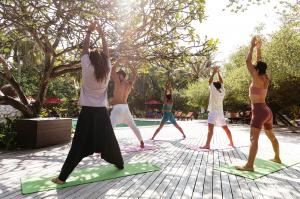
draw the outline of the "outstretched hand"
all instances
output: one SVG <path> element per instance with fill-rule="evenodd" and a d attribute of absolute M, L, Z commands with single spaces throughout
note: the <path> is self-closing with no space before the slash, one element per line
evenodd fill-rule
<path fill-rule="evenodd" d="M 213 72 L 216 73 L 220 72 L 219 71 L 219 67 L 218 66 L 214 66 L 213 68 Z"/>

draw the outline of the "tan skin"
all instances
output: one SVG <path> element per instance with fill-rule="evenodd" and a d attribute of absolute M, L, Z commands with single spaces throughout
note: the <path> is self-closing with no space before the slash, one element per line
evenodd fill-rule
<path fill-rule="evenodd" d="M 210 149 L 210 143 L 213 136 L 214 124 L 210 124 L 209 122 L 208 127 L 208 132 L 206 144 L 203 146 L 199 148 L 203 149 Z M 219 74 L 218 75 L 219 82 L 223 84 L 223 80 L 220 74 L 219 67 L 215 66 L 213 69 L 213 73 L 210 78 L 209 80 L 209 84 L 213 83 L 213 79 L 215 74 Z M 223 126 L 222 127 L 226 134 L 230 142 L 229 145 L 230 146 L 234 147 L 233 141 L 232 139 L 232 135 L 227 125 Z"/>
<path fill-rule="evenodd" d="M 173 105 L 173 101 L 172 100 L 168 101 L 166 97 L 167 94 L 171 94 L 172 96 L 172 88 L 170 82 L 166 83 L 165 89 L 165 93 L 164 104 L 166 104 Z M 154 139 L 161 129 L 163 128 L 164 124 L 165 123 L 161 123 L 160 125 L 153 135 L 151 139 L 151 140 L 155 140 Z M 186 137 L 182 128 L 181 128 L 177 123 L 173 125 L 182 133 L 184 140 Z M 171 112 L 171 110 L 161 110 L 164 112 Z"/>
<path fill-rule="evenodd" d="M 115 84 L 113 96 L 113 98 L 110 103 L 111 105 L 122 104 L 127 104 L 127 100 L 130 93 L 132 89 L 137 76 L 137 73 L 135 68 L 132 63 L 130 63 L 128 59 L 124 58 L 125 59 L 118 60 L 114 65 L 112 68 L 112 70 L 111 77 Z M 131 79 L 127 80 L 125 78 L 122 74 L 118 74 L 116 70 L 116 69 L 121 62 L 122 62 L 127 65 L 130 69 L 132 74 Z M 141 141 L 140 143 L 140 147 L 143 148 L 144 148 L 144 141 Z"/>
<path fill-rule="evenodd" d="M 269 79 L 267 75 L 259 75 L 257 70 L 253 67 L 255 67 L 252 63 L 252 56 L 254 48 L 256 47 L 257 51 L 257 61 L 261 60 L 261 48 L 262 44 L 261 40 L 255 37 L 254 37 L 251 42 L 250 50 L 248 54 L 247 59 L 246 61 L 248 70 L 251 75 L 252 79 L 252 83 L 251 84 L 255 87 L 260 88 L 267 89 L 269 84 Z M 248 160 L 246 164 L 242 166 L 236 166 L 236 169 L 244 171 L 254 171 L 254 162 L 258 149 L 258 142 L 261 129 L 251 127 L 250 134 L 250 142 L 251 142 L 249 151 L 249 155 Z M 275 154 L 273 159 L 270 160 L 278 163 L 282 163 L 281 162 L 279 151 L 279 144 L 274 134 L 273 129 L 269 130 L 265 130 L 265 132 L 270 141 L 271 141 L 273 149 Z M 261 96 L 255 95 L 254 95 L 250 93 L 250 99 L 252 104 L 257 103 L 265 103 L 265 98 Z"/>
<path fill-rule="evenodd" d="M 103 52 L 108 58 L 109 56 L 108 46 L 105 37 L 104 32 L 100 24 L 95 21 L 93 21 L 93 23 L 92 21 L 88 27 L 87 32 L 87 33 L 86 37 L 84 41 L 82 55 L 87 54 L 89 53 L 90 39 L 90 35 L 94 30 L 98 30 L 97 31 L 101 37 L 102 41 L 103 48 Z M 61 179 L 55 178 L 51 180 L 51 181 L 57 184 L 63 184 L 66 182 L 59 180 Z"/>
<path fill-rule="evenodd" d="M 112 68 L 112 70 L 111 77 L 115 84 L 113 99 L 110 101 L 111 105 L 122 104 L 127 104 L 127 100 L 130 93 L 132 89 L 134 83 L 136 79 L 137 73 L 135 67 L 126 59 L 125 58 L 124 62 L 127 66 L 128 65 L 131 71 L 132 77 L 131 75 L 131 79 L 127 80 L 123 76 L 123 75 L 117 73 L 116 69 L 120 62 L 119 60 Z"/>

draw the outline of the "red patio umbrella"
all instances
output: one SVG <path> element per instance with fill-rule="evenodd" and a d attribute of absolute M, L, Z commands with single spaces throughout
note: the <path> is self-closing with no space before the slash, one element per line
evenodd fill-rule
<path fill-rule="evenodd" d="M 161 102 L 154 100 L 148 100 L 150 101 L 146 101 L 145 104 L 148 105 L 158 105 L 163 104 Z"/>
<path fill-rule="evenodd" d="M 62 102 L 64 101 L 58 98 L 47 98 L 44 103 L 47 104 L 57 104 Z"/>

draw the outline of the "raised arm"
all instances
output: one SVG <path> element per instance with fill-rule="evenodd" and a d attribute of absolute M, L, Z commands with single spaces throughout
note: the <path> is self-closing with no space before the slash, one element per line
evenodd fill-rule
<path fill-rule="evenodd" d="M 223 80 L 221 74 L 220 75 L 220 70 L 217 71 L 218 75 L 218 78 L 220 83 L 223 84 Z"/>
<path fill-rule="evenodd" d="M 255 46 L 256 38 L 257 37 L 253 37 L 251 41 L 250 49 L 247 56 L 246 62 L 248 70 L 253 77 L 255 73 L 255 69 L 252 63 L 253 51 Z"/>
<path fill-rule="evenodd" d="M 116 69 L 119 65 L 120 61 L 119 58 L 114 65 L 113 65 L 111 73 L 111 78 L 113 81 L 118 83 L 119 82 L 119 78 L 117 72 L 116 73 Z"/>
<path fill-rule="evenodd" d="M 214 76 L 217 72 L 218 68 L 216 67 L 215 67 L 213 68 L 213 72 L 209 79 L 209 85 L 213 82 Z"/>
<path fill-rule="evenodd" d="M 90 41 L 90 36 L 93 30 L 94 32 L 96 25 L 95 21 L 94 23 L 93 21 L 88 27 L 87 33 L 86 36 L 84 40 L 83 46 L 82 57 L 84 54 L 88 54 L 89 53 Z"/>
<path fill-rule="evenodd" d="M 168 92 L 170 86 L 170 82 L 168 81 L 167 81 L 165 86 L 164 95 L 164 101 L 166 101 L 166 96 Z"/>
<path fill-rule="evenodd" d="M 99 23 L 97 23 L 97 27 L 96 29 L 98 32 L 102 40 L 103 52 L 107 57 L 108 59 L 109 57 L 109 51 L 107 42 L 104 31 L 103 30 L 103 29 Z"/>
<path fill-rule="evenodd" d="M 256 46 L 257 58 L 257 62 L 262 60 L 262 56 L 261 49 L 262 43 L 261 39 L 257 39 Z"/>

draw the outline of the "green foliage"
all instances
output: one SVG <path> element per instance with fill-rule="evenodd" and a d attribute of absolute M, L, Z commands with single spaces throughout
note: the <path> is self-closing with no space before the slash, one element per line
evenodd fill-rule
<path fill-rule="evenodd" d="M 6 118 L 6 123 L 1 123 L 0 126 L 0 148 L 4 148 L 8 150 L 10 149 L 14 149 L 17 145 L 16 137 L 17 133 L 15 131 L 15 121 L 8 118 Z"/>
<path fill-rule="evenodd" d="M 58 104 L 49 104 L 44 106 L 40 113 L 39 117 L 68 117 L 73 118 L 78 117 L 80 110 L 80 108 L 77 103 L 77 100 L 67 100 L 63 102 Z"/>
<path fill-rule="evenodd" d="M 276 109 L 285 111 L 291 115 L 296 112 L 291 112 L 291 110 L 295 110 L 292 106 L 296 106 L 300 107 L 300 89 L 299 85 L 300 79 L 300 56 L 299 58 L 300 50 L 300 32 L 296 30 L 294 24 L 287 24 L 281 28 L 281 30 L 275 33 L 266 47 L 265 54 L 266 54 L 265 58 L 268 64 L 271 76 L 272 82 L 268 100 L 274 107 Z"/>
<path fill-rule="evenodd" d="M 84 1 L 26 0 L 0 2 L 0 16 L 1 20 L 0 27 L 0 53 L 4 54 L 12 68 L 13 75 L 25 92 L 25 96 L 31 95 L 37 99 L 36 110 L 40 112 L 44 100 L 47 96 L 72 99 L 78 97 L 76 89 L 72 87 L 74 79 L 77 85 L 80 78 L 77 74 L 61 77 L 65 74 L 80 71 L 80 52 L 86 32 L 86 26 L 91 20 L 96 19 L 103 25 L 113 57 L 117 54 L 128 57 L 138 63 L 140 74 L 154 74 L 146 80 L 149 89 L 146 96 L 133 93 L 131 100 L 141 104 L 143 97 L 159 98 L 161 95 L 159 90 L 167 79 L 173 79 L 174 86 L 178 89 L 186 88 L 192 75 L 194 81 L 198 78 L 203 65 L 197 65 L 188 61 L 200 57 L 209 57 L 216 50 L 217 40 L 207 38 L 201 39 L 195 30 L 194 25 L 205 19 L 205 0 L 154 0 L 118 1 L 90 0 Z M 101 47 L 100 42 L 95 42 L 99 37 L 92 33 L 92 47 Z M 26 111 L 32 114 L 33 111 Z M 0 67 L 0 72 L 4 71 Z M 1 84 L 5 82 L 0 80 Z M 148 71 L 148 69 L 156 72 Z"/>
<path fill-rule="evenodd" d="M 263 52 L 263 58 L 268 65 L 268 74 L 271 81 L 267 101 L 273 110 L 279 111 L 279 110 L 284 112 L 292 117 L 296 115 L 299 110 L 294 107 L 300 107 L 300 89 L 299 85 L 300 79 L 300 65 L 299 67 L 300 59 L 299 55 L 300 53 L 300 34 L 294 23 L 286 24 L 278 31 L 272 34 L 270 38 L 264 41 Z M 251 79 L 247 70 L 245 60 L 245 56 L 249 47 L 242 47 L 231 56 L 229 63 L 225 65 L 226 70 L 225 85 L 231 89 L 227 89 L 227 94 L 225 98 L 224 104 L 227 109 L 234 111 L 243 109 L 246 105 L 250 103 L 248 96 L 248 89 Z"/>
<path fill-rule="evenodd" d="M 206 109 L 208 105 L 209 97 L 209 93 L 208 80 L 200 80 L 194 83 L 190 84 L 189 84 L 188 88 L 184 92 L 187 99 L 187 104 L 193 108 L 195 110 L 200 110 L 201 108 L 201 107 Z"/>
<path fill-rule="evenodd" d="M 78 99 L 78 91 L 76 87 L 76 81 L 74 77 L 71 76 L 73 75 L 67 74 L 57 78 L 50 83 L 49 86 L 47 94 L 47 97 L 56 97 L 58 98 L 67 100 Z"/>
<path fill-rule="evenodd" d="M 226 94 L 224 100 L 224 109 L 228 111 L 236 111 L 244 109 L 246 105 L 250 103 L 248 95 L 248 88 L 250 84 L 251 78 L 246 67 L 245 59 L 246 49 L 247 48 L 240 48 L 238 51 L 231 56 L 230 62 L 225 65 L 226 72 L 225 75 L 224 82 L 226 90 Z"/>

